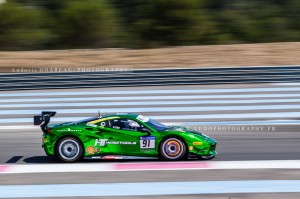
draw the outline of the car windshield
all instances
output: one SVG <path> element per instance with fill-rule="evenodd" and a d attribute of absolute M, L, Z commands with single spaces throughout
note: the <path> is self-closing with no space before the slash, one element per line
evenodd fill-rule
<path fill-rule="evenodd" d="M 169 128 L 169 127 L 155 120 L 150 118 L 146 123 L 147 124 L 153 128 L 158 131 L 163 131 Z"/>

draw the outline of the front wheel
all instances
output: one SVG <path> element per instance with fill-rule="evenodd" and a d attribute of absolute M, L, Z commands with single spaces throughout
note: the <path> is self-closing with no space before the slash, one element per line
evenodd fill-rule
<path fill-rule="evenodd" d="M 184 142 L 180 139 L 174 137 L 172 138 L 168 138 L 162 141 L 161 145 L 160 146 L 160 154 L 163 159 L 168 160 L 174 160 L 174 161 L 183 159 L 185 157 L 186 153 L 186 146 Z"/>
<path fill-rule="evenodd" d="M 79 140 L 75 138 L 71 137 L 67 137 L 62 139 L 61 139 L 56 146 L 56 153 L 60 160 L 61 160 L 64 162 L 73 162 L 77 161 L 82 158 L 83 152 L 83 148 Z"/>

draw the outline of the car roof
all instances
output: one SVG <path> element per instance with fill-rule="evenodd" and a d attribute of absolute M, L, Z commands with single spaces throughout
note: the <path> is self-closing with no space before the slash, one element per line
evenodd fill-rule
<path fill-rule="evenodd" d="M 102 115 L 101 118 L 114 117 L 129 118 L 136 118 L 140 115 L 133 113 L 114 113 L 110 114 Z"/>

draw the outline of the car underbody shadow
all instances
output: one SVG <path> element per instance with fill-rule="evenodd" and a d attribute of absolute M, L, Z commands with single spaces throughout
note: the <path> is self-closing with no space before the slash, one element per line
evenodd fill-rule
<path fill-rule="evenodd" d="M 140 158 L 142 159 L 83 159 L 77 162 L 78 163 L 121 163 L 140 162 L 161 162 L 159 161 L 168 162 L 179 162 L 177 161 L 167 161 L 159 159 L 144 159 Z M 57 163 L 64 163 L 57 158 L 58 157 L 50 156 L 34 156 L 32 157 L 28 157 L 23 160 L 25 163 L 34 164 L 38 164 Z M 204 161 L 206 160 L 196 159 L 191 159 L 187 160 L 182 160 L 185 161 Z"/>
<path fill-rule="evenodd" d="M 102 163 L 100 162 L 106 163 L 113 162 L 111 163 L 126 162 L 156 162 L 160 160 L 158 159 L 83 159 L 77 162 L 78 163 Z M 32 157 L 28 157 L 23 160 L 26 163 L 37 164 L 56 163 L 64 163 L 57 158 L 58 157 L 50 156 L 34 156 Z"/>
<path fill-rule="evenodd" d="M 44 163 L 61 163 L 61 162 L 58 158 L 50 156 L 34 156 L 32 157 L 28 157 L 23 160 L 26 163 L 43 164 Z"/>
<path fill-rule="evenodd" d="M 12 164 L 16 163 L 24 157 L 22 156 L 14 156 L 10 158 L 10 159 L 5 162 L 5 163 Z"/>

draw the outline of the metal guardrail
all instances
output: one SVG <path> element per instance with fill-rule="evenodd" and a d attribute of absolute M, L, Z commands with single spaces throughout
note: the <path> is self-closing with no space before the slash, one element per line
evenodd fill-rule
<path fill-rule="evenodd" d="M 127 72 L 77 72 L 55 73 L 12 73 L 14 74 L 4 73 L 0 74 L 0 91 L 11 90 L 44 89 L 75 88 L 111 87 L 136 86 L 170 85 L 190 85 L 213 84 L 253 83 L 268 83 L 291 82 L 300 82 L 300 66 L 275 66 L 273 67 L 250 67 L 228 68 L 205 68 L 171 69 L 149 70 L 135 70 Z"/>

